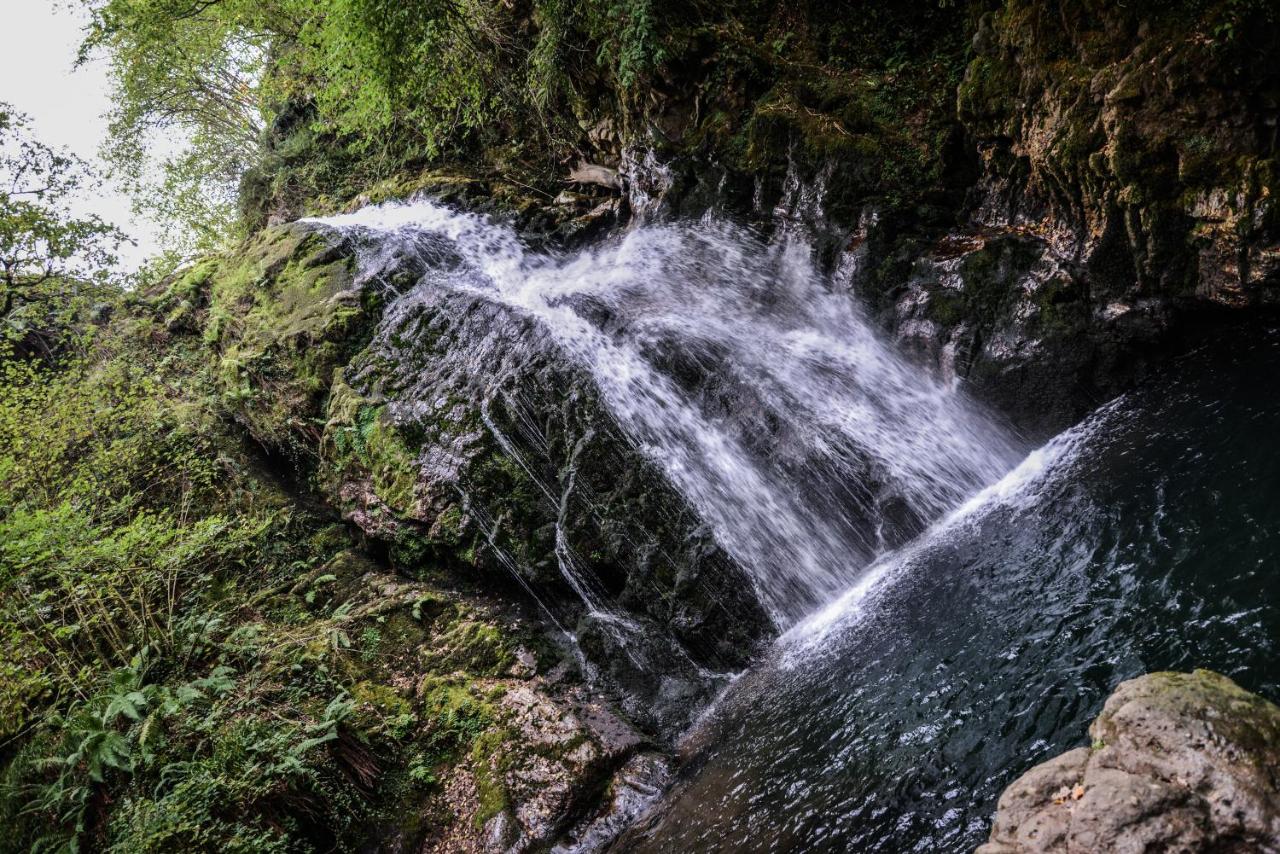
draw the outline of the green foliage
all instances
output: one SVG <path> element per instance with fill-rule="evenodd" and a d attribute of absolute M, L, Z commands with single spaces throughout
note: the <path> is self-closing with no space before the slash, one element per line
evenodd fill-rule
<path fill-rule="evenodd" d="M 1213 9 L 1208 18 L 1209 33 L 1215 41 L 1214 48 L 1219 52 L 1233 48 L 1253 52 L 1255 60 L 1269 61 L 1275 43 L 1266 37 L 1274 32 L 1280 20 L 1280 10 L 1270 0 L 1227 0 Z"/>
<path fill-rule="evenodd" d="M 472 175 L 493 172 L 550 192 L 576 157 L 616 159 L 619 143 L 651 144 L 756 172 L 773 168 L 796 147 L 809 172 L 835 162 L 832 196 L 917 208 L 940 183 L 950 191 L 969 165 L 950 161 L 962 122 L 983 133 L 1006 133 L 1022 73 L 1011 58 L 1020 52 L 1070 86 L 1083 58 L 1130 51 L 1140 22 L 1171 43 L 1205 53 L 1260 92 L 1274 79 L 1275 4 L 1262 0 L 1140 0 L 1102 15 L 1097 5 L 1069 0 L 1059 3 L 868 2 L 851 14 L 842 4 L 789 6 L 751 0 L 675 3 L 665 0 L 535 0 L 516 4 L 487 0 L 226 0 L 192 4 L 182 0 L 83 0 L 95 17 L 85 51 L 105 50 L 114 62 L 120 105 L 113 131 L 113 161 L 137 181 L 143 201 L 174 219 L 198 225 L 202 241 L 236 230 L 229 210 L 237 186 L 243 227 L 339 205 L 381 183 L 408 191 L 424 169 L 461 162 Z M 155 130 L 183 130 L 192 143 L 147 184 L 144 163 Z M 980 32 L 994 20 L 999 33 L 1027 33 L 1027 43 L 1000 59 Z M 1063 145 L 1092 150 L 1094 141 L 1083 129 Z"/>
<path fill-rule="evenodd" d="M 240 584 L 267 585 L 329 556 L 332 538 L 301 536 L 308 525 L 269 484 L 263 483 L 218 417 L 197 351 L 167 341 L 142 311 L 117 296 L 112 308 L 117 324 L 67 333 L 81 343 L 79 355 L 53 363 L 0 355 L 0 640 L 14 652 L 0 668 L 0 735 L 9 745 L 0 792 L 0 822 L 11 832 L 2 850 L 106 848 L 129 851 L 220 848 L 245 851 L 284 846 L 292 834 L 329 836 L 365 815 L 328 752 L 351 708 L 332 678 L 316 678 L 271 701 L 259 671 L 266 635 L 237 628 L 239 603 L 227 591 Z M 283 831 L 276 813 L 289 813 L 290 792 L 330 787 L 326 800 L 350 818 L 330 817 L 319 831 L 296 821 Z M 130 793 L 107 823 L 102 808 L 105 792 Z M 309 714 L 301 710 L 314 695 L 339 697 Z"/>
<path fill-rule="evenodd" d="M 450 595 L 391 577 L 353 549 L 346 530 L 310 515 L 267 473 L 229 417 L 239 406 L 222 392 L 221 361 L 209 347 L 238 341 L 253 351 L 260 370 L 281 341 L 311 334 L 316 302 L 346 283 L 326 277 L 326 248 L 286 229 L 235 258 L 202 261 L 138 294 L 106 293 L 105 320 L 60 332 L 78 345 L 56 361 L 0 355 L 0 642 L 11 652 L 0 666 L 0 851 L 354 850 L 378 827 L 420 810 L 423 833 L 438 814 L 423 803 L 455 764 L 472 762 L 471 745 L 501 724 L 487 684 L 512 660 L 503 630 Z M 366 452 L 390 440 L 366 417 L 358 440 Z M 306 376 L 308 365 L 280 359 L 270 376 Z M 263 288 L 263 275 L 280 277 L 278 288 Z M 263 387 L 270 397 L 288 386 Z"/>
<path fill-rule="evenodd" d="M 365 149 L 379 144 L 380 131 L 394 128 L 419 142 L 432 157 L 460 138 L 495 119 L 503 87 L 500 51 L 480 48 L 482 39 L 504 39 L 492 7 L 482 2 L 430 2 L 407 4 L 386 0 L 329 0 L 322 14 L 314 16 L 290 58 L 294 75 L 322 81 L 315 93 L 318 109 L 339 133 L 349 135 L 353 145 Z"/>
<path fill-rule="evenodd" d="M 37 839 L 33 848 L 52 847 L 74 850 L 89 828 L 91 800 L 96 790 L 110 778 L 127 778 L 140 767 L 155 761 L 158 749 L 163 749 L 163 722 L 184 712 L 207 706 L 213 699 L 227 694 L 235 684 L 229 668 L 217 667 L 207 676 L 174 688 L 145 683 L 146 662 L 142 656 L 135 656 L 128 666 L 109 674 L 99 694 L 73 703 L 65 714 L 54 713 L 48 721 L 56 728 L 57 746 L 50 757 L 23 756 L 10 767 L 4 793 L 6 800 L 24 802 L 17 816 L 53 816 L 54 828 Z"/>
<path fill-rule="evenodd" d="M 87 165 L 69 153 L 46 146 L 30 134 L 27 118 L 0 102 L 0 339 L 26 350 L 51 355 L 59 342 L 51 340 L 50 330 L 65 324 L 69 316 L 84 310 L 98 296 L 115 260 L 114 253 L 124 238 L 119 231 L 95 216 L 79 217 L 70 213 L 69 207 L 75 195 L 93 190 L 95 181 Z"/>
<path fill-rule="evenodd" d="M 339 693 L 313 720 L 246 716 L 246 695 L 232 668 L 217 665 L 207 675 L 172 687 L 147 681 L 146 660 L 137 658 L 127 667 L 110 674 L 100 693 L 73 704 L 66 714 L 48 719 L 55 737 L 44 757 L 28 751 L 9 767 L 4 796 L 23 804 L 16 817 L 52 817 L 52 829 L 36 838 L 34 847 L 73 850 L 93 834 L 93 797 L 106 785 L 129 792 L 106 830 L 109 851 L 207 850 L 222 848 L 235 851 L 292 850 L 291 836 L 306 833 L 305 822 L 287 814 L 287 799 L 308 792 L 328 797 L 316 810 L 347 810 L 348 816 L 328 815 L 331 824 L 339 828 L 358 819 L 363 811 L 358 799 L 342 794 L 340 780 L 323 749 L 340 738 L 340 728 L 352 712 L 353 701 Z M 132 785 L 139 778 L 151 780 L 155 785 Z"/>
<path fill-rule="evenodd" d="M 104 154 L 117 178 L 132 189 L 136 205 L 160 221 L 182 226 L 168 231 L 176 247 L 186 251 L 211 249 L 225 237 L 232 221 L 234 194 L 240 176 L 255 154 L 265 121 L 259 88 L 269 48 L 289 33 L 289 4 L 262 3 L 255 0 L 224 0 L 195 4 L 181 0 L 95 0 L 85 3 L 91 14 L 91 25 L 81 51 L 82 60 L 101 50 L 109 56 L 117 92 Z"/>
<path fill-rule="evenodd" d="M 268 511 L 229 515 L 208 511 L 219 501 L 219 467 L 211 423 L 194 420 L 161 376 L 145 374 L 127 357 L 95 363 L 78 361 L 59 369 L 37 362 L 9 359 L 0 361 L 0 608 L 10 637 L 28 653 L 21 678 L 0 680 L 0 719 L 16 729 L 25 723 L 24 705 L 34 696 L 68 697 L 102 668 L 123 666 L 143 648 L 173 649 L 176 617 L 186 596 L 197 593 L 212 571 L 242 562 L 274 522 Z"/>
<path fill-rule="evenodd" d="M 625 89 L 633 87 L 667 58 L 667 50 L 658 28 L 659 13 L 653 0 L 610 0 L 597 15 L 607 23 L 596 30 L 600 43 L 597 54 L 597 62 L 602 66 L 612 68 L 620 85 Z"/>
<path fill-rule="evenodd" d="M 114 69 L 118 104 L 106 153 L 117 174 L 133 186 L 139 205 L 188 227 L 188 244 L 207 248 L 236 230 L 229 216 L 236 187 L 247 222 L 259 224 L 271 207 L 301 196 L 329 195 L 341 185 L 350 196 L 382 178 L 434 159 L 481 154 L 501 159 L 516 171 L 557 163 L 579 143 L 581 115 L 606 80 L 621 91 L 637 90 L 670 55 L 670 26 L 684 11 L 657 0 L 536 0 L 528 9 L 490 0 L 432 0 L 415 4 L 384 0 L 230 0 L 193 4 L 178 0 L 83 0 L 93 20 L 82 54 L 107 53 Z M 175 136 L 188 140 L 180 151 L 154 155 L 156 135 Z"/>

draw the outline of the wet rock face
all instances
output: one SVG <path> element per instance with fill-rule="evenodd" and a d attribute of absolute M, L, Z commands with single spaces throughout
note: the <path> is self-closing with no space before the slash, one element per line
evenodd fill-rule
<path fill-rule="evenodd" d="M 482 796 L 474 819 L 482 819 L 485 849 L 509 852 L 543 848 L 565 830 L 566 821 L 603 791 L 610 777 L 643 742 L 642 736 L 611 712 L 607 706 L 578 688 L 554 694 L 537 684 L 522 684 L 509 689 L 498 703 L 507 727 L 507 736 L 495 750 L 477 757 L 476 772 Z"/>
<path fill-rule="evenodd" d="M 398 305 L 368 349 L 349 366 L 347 383 L 362 403 L 333 427 L 335 433 L 376 411 L 376 432 L 394 436 L 406 455 L 396 464 L 408 473 L 400 489 L 354 487 L 376 473 L 378 464 L 345 466 L 339 491 L 348 516 L 370 534 L 397 545 L 399 562 L 409 571 L 420 556 L 509 584 L 514 574 L 576 639 L 598 677 L 616 689 L 628 714 L 652 732 L 674 736 L 719 684 L 710 674 L 740 669 L 770 629 L 746 579 L 714 541 L 691 508 L 633 448 L 608 415 L 590 379 L 573 366 L 535 322 L 480 298 L 425 288 Z"/>
<path fill-rule="evenodd" d="M 430 275 L 459 263 L 444 247 L 419 247 L 384 258 L 365 275 L 352 241 L 295 224 L 265 231 L 235 255 L 201 264 L 175 286 L 174 323 L 196 324 L 216 354 L 227 409 L 265 447 L 314 485 L 394 568 L 407 577 L 450 579 L 509 592 L 528 603 L 548 624 L 574 634 L 589 675 L 620 697 L 625 713 L 652 737 L 674 737 L 729 673 L 741 669 L 773 630 L 746 580 L 694 512 L 619 431 L 593 386 L 534 321 L 481 298 L 431 286 Z"/>
<path fill-rule="evenodd" d="M 1093 747 L 1075 749 L 1032 769 L 1012 784 L 1002 795 L 989 842 L 978 849 L 979 854 L 993 854 L 1178 851 L 1258 852 L 1280 850 L 1280 708 L 1244 690 L 1225 677 L 1205 670 L 1192 673 L 1154 673 L 1120 684 L 1090 728 Z"/>
<path fill-rule="evenodd" d="M 974 227 L 948 233 L 932 243 L 908 249 L 909 266 L 904 265 L 905 284 L 877 293 L 864 281 L 861 289 L 901 348 L 948 381 L 962 385 L 974 396 L 1003 413 L 1032 438 L 1046 438 L 1132 384 L 1165 347 L 1175 320 L 1170 306 L 1156 298 L 1099 304 L 1077 265 L 1060 258 L 1044 240 L 1017 228 Z"/>
<path fill-rule="evenodd" d="M 1041 234 L 1059 256 L 1075 261 L 1099 302 L 1127 301 L 1146 296 L 1192 296 L 1230 304 L 1273 301 L 1280 271 L 1276 262 L 1280 233 L 1276 204 L 1275 122 L 1280 100 L 1280 80 L 1265 59 L 1277 43 L 1276 21 L 1264 8 L 1232 4 L 1194 11 L 1167 5 L 1061 2 L 1058 12 L 1034 0 L 1012 0 L 980 21 L 973 43 L 974 56 L 958 92 L 959 111 L 984 166 L 978 220 L 988 224 L 1021 224 Z"/>

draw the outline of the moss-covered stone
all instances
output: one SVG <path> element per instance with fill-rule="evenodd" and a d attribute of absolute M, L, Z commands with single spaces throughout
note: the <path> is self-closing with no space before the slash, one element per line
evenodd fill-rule
<path fill-rule="evenodd" d="M 1092 746 L 1074 749 L 1025 773 L 1002 794 L 990 841 L 979 849 L 980 854 L 1020 854 L 1024 852 L 1064 852 L 1085 847 L 1102 850 L 1150 849 L 1214 850 L 1219 848 L 1264 849 L 1272 843 L 1280 813 L 1280 797 L 1275 770 L 1280 761 L 1280 709 L 1218 674 L 1202 670 L 1191 673 L 1152 673 L 1120 684 L 1090 728 Z"/>
<path fill-rule="evenodd" d="M 1230 257 L 1255 245 L 1280 243 L 1280 231 L 1236 226 L 1260 215 L 1263 195 L 1247 177 L 1274 147 L 1257 134 L 1256 96 L 1273 103 L 1280 94 L 1280 82 L 1259 64 L 1263 44 L 1276 42 L 1278 21 L 1258 3 L 1146 3 L 1114 8 L 1080 0 L 1063 5 L 1062 16 L 1077 22 L 1070 28 L 1054 25 L 1036 0 L 1012 0 L 979 21 L 973 58 L 958 91 L 959 111 L 983 156 L 990 192 L 998 194 L 1006 218 L 1023 220 L 1087 264 L 1094 253 L 1110 253 L 1120 232 L 1131 261 L 1125 275 L 1094 275 L 1087 288 L 1101 300 L 1148 296 L 1218 295 L 1225 301 L 1268 298 L 1266 288 L 1250 287 L 1280 271 L 1265 261 L 1257 267 L 1232 263 Z"/>
<path fill-rule="evenodd" d="M 425 651 L 425 658 L 433 668 L 446 672 L 457 670 L 488 676 L 497 676 L 506 672 L 514 662 L 514 653 L 510 646 L 510 641 L 497 626 L 484 621 L 463 616 L 442 632 L 433 637 L 430 649 Z"/>
<path fill-rule="evenodd" d="M 242 248 L 220 260 L 205 280 L 209 293 L 204 338 L 219 355 L 218 374 L 227 404 L 263 445 L 298 457 L 312 455 L 320 432 L 316 421 L 336 371 L 367 341 L 381 298 L 357 286 L 351 249 L 300 224 L 267 229 Z"/>

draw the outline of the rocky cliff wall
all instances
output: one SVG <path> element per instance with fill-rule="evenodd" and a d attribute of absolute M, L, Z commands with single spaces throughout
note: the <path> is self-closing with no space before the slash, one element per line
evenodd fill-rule
<path fill-rule="evenodd" d="M 787 46 L 767 51 L 728 21 L 717 26 L 720 39 L 689 48 L 700 61 L 675 73 L 631 111 L 599 105 L 581 156 L 617 170 L 649 215 L 691 216 L 716 207 L 763 228 L 802 227 L 837 280 L 871 305 L 885 327 L 928 366 L 962 382 L 1036 438 L 1051 434 L 1130 385 L 1202 324 L 1229 322 L 1233 309 L 1264 311 L 1274 304 L 1280 277 L 1280 217 L 1275 206 L 1280 80 L 1269 58 L 1280 45 L 1280 21 L 1268 3 L 1107 4 L 1069 0 L 1010 0 L 997 4 L 970 4 L 915 21 L 907 41 L 860 42 L 862 28 L 895 25 L 874 11 L 844 29 L 810 7 L 761 19 L 766 32 L 789 26 Z M 599 187 L 556 200 L 585 214 L 610 192 Z"/>

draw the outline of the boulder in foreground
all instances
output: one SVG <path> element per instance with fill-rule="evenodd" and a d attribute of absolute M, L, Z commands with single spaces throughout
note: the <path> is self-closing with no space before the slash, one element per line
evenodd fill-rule
<path fill-rule="evenodd" d="M 1280 707 L 1248 692 L 1220 674 L 1198 669 L 1193 673 L 1153 673 L 1122 683 L 1107 701 L 1102 712 L 1090 727 L 1093 746 L 1074 749 L 1034 768 L 1015 781 L 1001 796 L 990 839 L 976 854 L 1026 854 L 1030 852 L 1249 852 L 1280 851 Z"/>

